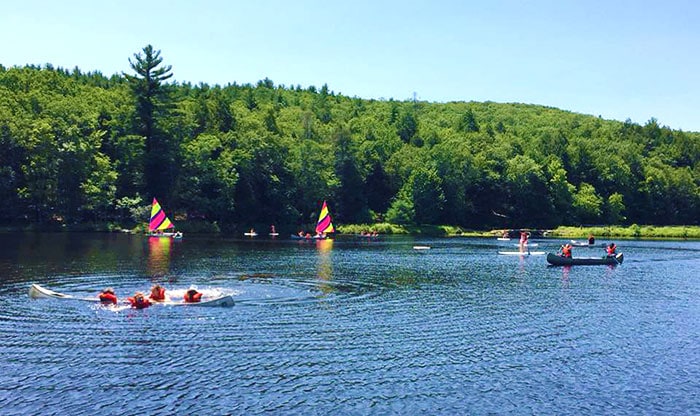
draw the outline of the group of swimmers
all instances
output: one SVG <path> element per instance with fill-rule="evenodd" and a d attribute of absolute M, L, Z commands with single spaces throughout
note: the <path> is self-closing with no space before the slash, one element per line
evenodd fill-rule
<path fill-rule="evenodd" d="M 152 286 L 149 296 L 147 296 L 142 292 L 136 292 L 133 296 L 126 298 L 132 308 L 143 309 L 151 306 L 152 302 L 161 302 L 166 301 L 165 288 L 158 284 Z M 118 300 L 114 290 L 110 287 L 108 287 L 99 294 L 100 301 L 104 304 L 116 304 Z M 202 293 L 193 288 L 191 288 L 185 292 L 183 299 L 185 303 L 195 303 L 201 301 Z"/>

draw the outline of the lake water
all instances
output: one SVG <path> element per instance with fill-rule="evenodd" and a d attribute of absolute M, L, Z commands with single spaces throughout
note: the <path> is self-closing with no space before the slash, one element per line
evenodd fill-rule
<path fill-rule="evenodd" d="M 349 238 L 311 243 L 286 240 L 232 239 L 186 235 L 182 242 L 120 234 L 28 234 L 0 233 L 0 357 L 0 413 L 4 415 L 189 414 L 410 415 L 417 414 L 700 415 L 700 241 L 616 241 L 626 260 L 619 266 L 548 267 L 544 256 L 500 256 L 497 251 L 516 248 L 509 242 L 472 238 L 431 239 L 391 238 L 368 243 Z M 178 295 L 193 284 L 206 294 L 231 293 L 237 302 L 233 308 L 153 307 L 143 310 L 104 307 L 81 301 L 28 298 L 27 291 L 32 282 L 74 296 L 92 296 L 111 285 L 122 299 L 157 282 Z M 539 251 L 555 251 L 561 240 L 539 240 Z M 602 249 L 574 248 L 574 255 L 602 254 Z M 414 245 L 427 245 L 431 250 L 413 250 Z"/>

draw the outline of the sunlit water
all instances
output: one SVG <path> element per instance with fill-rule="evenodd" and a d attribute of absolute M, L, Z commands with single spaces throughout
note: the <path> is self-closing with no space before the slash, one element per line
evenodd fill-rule
<path fill-rule="evenodd" d="M 356 241 L 351 238 L 316 243 L 186 236 L 182 241 L 147 239 L 140 235 L 66 234 L 0 234 L 0 415 L 184 414 L 298 414 L 303 415 L 428 414 L 628 414 L 700 414 L 700 242 L 664 241 L 616 241 L 626 258 L 621 266 L 548 267 L 544 256 L 500 256 L 497 251 L 516 247 L 493 239 L 422 239 L 394 238 L 376 242 Z M 31 282 L 74 296 L 92 296 L 111 285 L 122 299 L 157 282 L 178 295 L 193 284 L 206 294 L 232 294 L 237 303 L 233 308 L 155 307 L 144 310 L 105 307 L 73 300 L 31 299 L 26 295 Z M 554 251 L 562 241 L 540 239 L 538 251 Z M 602 249 L 574 248 L 574 255 L 602 254 Z M 431 250 L 414 250 L 413 245 L 428 245 Z"/>

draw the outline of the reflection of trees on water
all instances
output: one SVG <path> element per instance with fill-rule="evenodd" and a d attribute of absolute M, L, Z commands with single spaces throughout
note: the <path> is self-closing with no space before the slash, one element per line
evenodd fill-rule
<path fill-rule="evenodd" d="M 322 281 L 326 281 L 330 282 L 332 279 L 332 271 L 333 273 L 331 254 L 333 246 L 333 239 L 316 240 L 316 246 L 318 253 L 317 272 L 318 278 Z M 319 286 L 321 291 L 325 294 L 336 291 L 332 284 L 323 284 L 322 282 Z"/>
<path fill-rule="evenodd" d="M 170 259 L 172 241 L 170 238 L 148 237 L 148 247 L 149 251 L 148 256 L 148 272 L 151 276 L 156 277 L 164 276 L 169 273 Z"/>

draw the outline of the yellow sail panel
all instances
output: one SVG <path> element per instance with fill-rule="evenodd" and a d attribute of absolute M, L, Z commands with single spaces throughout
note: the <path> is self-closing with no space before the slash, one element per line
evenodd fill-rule
<path fill-rule="evenodd" d="M 157 200 L 153 198 L 151 213 L 149 224 L 149 231 L 163 230 L 175 227 L 165 214 Z"/>

